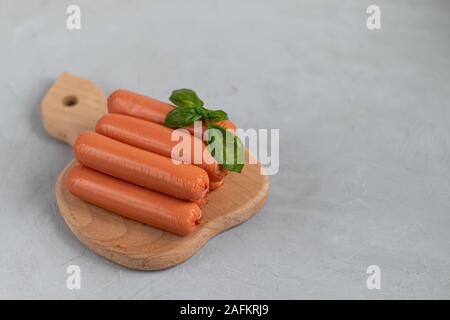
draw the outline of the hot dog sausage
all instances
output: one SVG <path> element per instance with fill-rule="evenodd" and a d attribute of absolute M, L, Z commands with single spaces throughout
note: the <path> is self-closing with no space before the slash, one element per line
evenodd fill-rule
<path fill-rule="evenodd" d="M 161 124 L 163 124 L 167 115 L 174 107 L 173 105 L 145 96 L 123 89 L 120 89 L 113 92 L 108 98 L 108 109 L 110 113 L 117 113 L 124 114 L 151 121 Z M 229 120 L 224 120 L 216 123 L 230 130 L 235 131 L 237 127 Z M 192 134 L 194 129 L 191 125 L 188 129 Z"/>
<path fill-rule="evenodd" d="M 182 155 L 177 152 L 171 153 L 179 142 L 170 140 L 174 130 L 156 123 L 120 114 L 107 114 L 98 121 L 96 127 L 96 132 L 114 139 L 142 149 L 157 153 L 166 157 L 181 161 L 186 160 L 187 163 L 193 164 L 198 166 L 205 170 L 208 174 L 210 181 L 219 182 L 226 176 L 227 171 L 223 169 L 211 155 L 208 151 L 205 143 L 187 132 L 179 131 L 178 132 L 184 141 L 190 141 L 190 155 L 189 159 L 183 159 Z M 200 164 L 196 164 L 194 160 L 199 160 Z M 196 153 L 198 159 L 193 158 Z"/>
<path fill-rule="evenodd" d="M 173 196 L 180 199 L 203 203 L 209 190 L 209 179 L 207 173 L 202 169 L 196 166 L 188 164 L 176 164 L 170 159 L 152 152 L 140 149 L 99 134 L 94 132 L 83 132 L 78 137 L 74 145 L 74 153 L 76 160 L 85 166 L 120 179 L 145 187 L 152 190 Z"/>
<path fill-rule="evenodd" d="M 200 222 L 202 214 L 198 205 L 194 203 L 181 200 L 146 189 L 87 168 L 80 165 L 76 165 L 68 172 L 67 187 L 70 192 L 82 200 L 115 213 L 151 226 L 180 235 L 187 235 L 193 231 Z"/>

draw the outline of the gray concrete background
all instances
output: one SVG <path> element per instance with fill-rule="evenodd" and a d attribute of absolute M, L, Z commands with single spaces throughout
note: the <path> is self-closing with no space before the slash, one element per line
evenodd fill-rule
<path fill-rule="evenodd" d="M 271 1 L 16 1 L 0 0 L 0 104 L 2 112 L 0 119 L 0 298 L 450 298 L 450 1 L 297 1 L 293 0 Z M 40 101 L 54 79 L 65 70 L 96 81 L 107 93 L 121 86 L 166 100 L 173 88 L 193 87 L 212 105 L 223 106 L 240 127 L 280 128 L 280 172 L 271 178 L 271 194 L 266 206 L 254 219 L 217 237 L 188 262 L 166 271 L 145 273 L 127 270 L 98 257 L 78 242 L 65 225 L 57 210 L 53 189 L 56 175 L 72 157 L 70 147 L 49 138 L 41 126 L 38 109 Z M 365 25 L 367 6 L 375 2 L 382 8 L 382 31 L 368 31 Z M 82 30 L 73 32 L 66 29 L 66 6 L 77 3 L 82 8 Z M 66 266 L 78 264 L 82 271 L 82 290 L 66 290 Z M 365 269 L 373 263 L 381 267 L 381 290 L 367 290 Z"/>

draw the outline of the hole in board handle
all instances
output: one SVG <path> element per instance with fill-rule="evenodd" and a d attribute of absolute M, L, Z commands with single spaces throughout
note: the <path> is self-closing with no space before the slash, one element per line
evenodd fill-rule
<path fill-rule="evenodd" d="M 76 96 L 72 95 L 71 95 L 63 98 L 62 102 L 65 107 L 74 107 L 78 102 L 78 98 Z"/>

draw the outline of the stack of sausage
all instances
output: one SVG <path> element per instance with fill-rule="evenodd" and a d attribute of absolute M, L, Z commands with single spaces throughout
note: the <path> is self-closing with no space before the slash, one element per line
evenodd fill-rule
<path fill-rule="evenodd" d="M 177 163 L 171 159 L 172 149 L 179 142 L 170 140 L 173 130 L 163 125 L 166 116 L 175 106 L 125 90 L 116 90 L 108 99 L 108 113 L 97 122 L 96 132 L 84 132 L 79 135 L 74 145 L 74 155 L 78 163 L 69 172 L 67 182 L 69 191 L 82 200 L 131 219 L 180 235 L 187 235 L 194 231 L 202 217 L 201 206 L 207 203 L 209 191 L 221 187 L 227 172 L 212 157 L 206 149 L 206 145 L 199 138 L 189 135 L 194 132 L 191 126 L 184 132 L 194 148 L 195 143 L 199 143 L 202 148 L 203 160 L 200 164 Z M 231 121 L 226 120 L 218 123 L 231 130 L 237 129 Z M 194 152 L 191 152 L 193 163 Z"/>

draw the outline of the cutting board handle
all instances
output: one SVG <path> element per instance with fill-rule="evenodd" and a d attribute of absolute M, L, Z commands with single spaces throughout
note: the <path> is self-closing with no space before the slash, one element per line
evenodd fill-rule
<path fill-rule="evenodd" d="M 58 78 L 46 94 L 41 104 L 41 116 L 43 125 L 49 134 L 55 138 L 71 145 L 73 144 L 80 132 L 94 130 L 96 121 L 107 112 L 106 98 L 101 88 L 89 80 L 83 79 L 64 71 Z"/>

